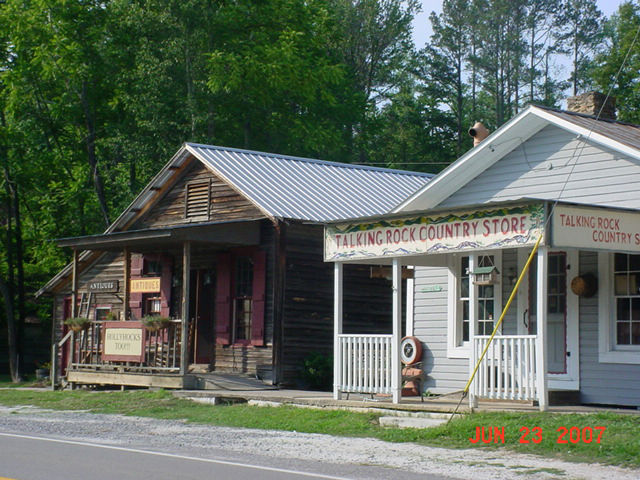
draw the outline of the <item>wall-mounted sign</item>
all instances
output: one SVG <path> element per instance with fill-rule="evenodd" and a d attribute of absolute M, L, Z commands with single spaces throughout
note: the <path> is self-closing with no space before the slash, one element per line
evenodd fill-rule
<path fill-rule="evenodd" d="M 422 287 L 420 291 L 424 293 L 433 292 L 441 292 L 443 289 L 441 285 L 430 285 Z"/>
<path fill-rule="evenodd" d="M 131 293 L 156 293 L 160 292 L 161 288 L 161 277 L 147 277 L 149 278 L 131 279 L 130 288 Z"/>
<path fill-rule="evenodd" d="M 553 228 L 552 245 L 560 247 L 571 247 L 636 253 L 640 251 L 640 213 L 602 209 L 557 205 L 553 213 Z"/>
<path fill-rule="evenodd" d="M 109 280 L 107 281 L 96 281 L 88 282 L 86 286 L 88 291 L 93 292 L 115 293 L 119 291 L 119 280 Z"/>
<path fill-rule="evenodd" d="M 370 259 L 410 255 L 493 249 L 534 244 L 543 232 L 544 216 L 544 205 L 534 205 L 488 210 L 468 211 L 460 213 L 418 217 L 369 223 L 330 225 L 325 228 L 325 261 L 338 261 L 356 259 Z"/>
<path fill-rule="evenodd" d="M 142 362 L 144 359 L 144 331 L 142 322 L 105 322 L 103 325 L 103 345 L 102 358 L 106 361 L 121 361 Z"/>

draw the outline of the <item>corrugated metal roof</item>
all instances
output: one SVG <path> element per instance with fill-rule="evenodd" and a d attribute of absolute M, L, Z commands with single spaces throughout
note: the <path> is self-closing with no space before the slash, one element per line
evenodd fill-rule
<path fill-rule="evenodd" d="M 313 221 L 329 221 L 385 214 L 401 201 L 424 186 L 434 176 L 429 174 L 353 165 L 266 153 L 187 143 L 185 148 L 211 169 L 230 183 L 271 217 Z"/>

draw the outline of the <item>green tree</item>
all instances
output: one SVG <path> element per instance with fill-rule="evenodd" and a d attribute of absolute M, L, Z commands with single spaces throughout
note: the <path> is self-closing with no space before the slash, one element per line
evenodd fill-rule
<path fill-rule="evenodd" d="M 603 37 L 603 14 L 598 8 L 595 0 L 564 0 L 556 22 L 558 45 L 571 56 L 572 68 L 569 80 L 571 82 L 573 95 L 577 95 L 580 91 L 584 91 L 589 88 L 591 79 L 590 71 L 592 67 L 592 59 L 594 54 L 601 45 Z"/>
<path fill-rule="evenodd" d="M 593 73 L 594 82 L 601 91 L 607 93 L 612 89 L 612 94 L 617 100 L 617 113 L 619 119 L 637 124 L 640 123 L 640 86 L 638 80 L 638 72 L 640 68 L 640 38 L 638 38 L 638 32 L 640 28 L 640 6 L 630 1 L 621 4 L 615 15 L 610 19 L 606 28 L 608 48 L 594 58 L 595 67 Z"/>
<path fill-rule="evenodd" d="M 429 45 L 421 52 L 419 68 L 419 74 L 422 80 L 428 85 L 439 87 L 442 94 L 443 101 L 451 111 L 456 121 L 456 154 L 461 155 L 463 148 L 463 139 L 466 134 L 468 120 L 466 108 L 468 89 L 465 80 L 465 67 L 470 55 L 471 38 L 469 24 L 469 19 L 471 15 L 471 7 L 469 2 L 464 0 L 444 0 L 442 7 L 442 12 L 439 16 L 433 12 L 430 16 L 433 32 Z"/>

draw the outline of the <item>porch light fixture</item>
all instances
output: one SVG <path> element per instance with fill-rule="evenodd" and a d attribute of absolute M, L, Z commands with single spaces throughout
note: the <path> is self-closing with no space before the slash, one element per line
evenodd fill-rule
<path fill-rule="evenodd" d="M 486 267 L 476 267 L 473 272 L 470 272 L 473 277 L 473 283 L 476 285 L 493 285 L 499 283 L 499 272 L 496 266 L 488 266 Z"/>
<path fill-rule="evenodd" d="M 181 284 L 181 277 L 178 275 L 174 275 L 171 280 L 171 283 L 172 287 L 179 287 Z"/>

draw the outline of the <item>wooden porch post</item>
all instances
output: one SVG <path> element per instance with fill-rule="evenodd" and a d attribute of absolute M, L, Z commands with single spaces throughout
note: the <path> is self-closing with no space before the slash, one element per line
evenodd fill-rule
<path fill-rule="evenodd" d="M 545 246 L 539 246 L 537 254 L 537 303 L 536 307 L 537 319 L 536 353 L 535 357 L 536 363 L 537 388 L 539 401 L 539 407 L 542 412 L 548 410 L 548 390 L 547 367 L 547 350 L 546 346 L 547 328 L 547 292 L 548 248 Z"/>
<path fill-rule="evenodd" d="M 340 388 L 342 381 L 341 375 L 342 373 L 342 358 L 340 346 L 340 340 L 339 336 L 343 331 L 343 264 L 340 262 L 335 262 L 334 265 L 334 385 L 333 396 L 335 400 L 340 400 L 342 395 Z"/>
<path fill-rule="evenodd" d="M 399 403 L 401 399 L 401 394 L 402 390 L 401 379 L 400 350 L 402 319 L 402 266 L 400 258 L 394 258 L 392 266 L 392 281 L 393 295 L 392 308 L 393 330 L 391 366 L 392 370 L 391 377 L 391 381 L 392 399 L 393 403 Z"/>
<path fill-rule="evenodd" d="M 73 253 L 72 278 L 72 290 L 71 313 L 71 317 L 75 318 L 78 314 L 77 298 L 79 287 L 79 254 L 78 250 L 74 248 Z"/>
<path fill-rule="evenodd" d="M 475 284 L 473 275 L 469 273 L 469 379 L 473 374 L 478 358 L 478 353 L 476 350 L 475 338 L 477 330 L 478 316 L 478 288 Z M 477 375 L 469 390 L 469 408 L 478 408 L 478 399 L 474 392 L 477 381 Z M 474 253 L 469 254 L 469 272 L 474 272 L 476 269 L 478 256 Z"/>
<path fill-rule="evenodd" d="M 185 241 L 183 245 L 183 261 L 182 284 L 182 318 L 181 341 L 180 364 L 180 374 L 184 376 L 188 371 L 188 357 L 189 343 L 188 339 L 189 327 L 189 321 L 190 275 L 191 245 L 190 241 Z"/>
<path fill-rule="evenodd" d="M 130 289 L 131 267 L 131 253 L 129 247 L 125 246 L 124 249 L 124 294 L 123 317 L 124 322 L 130 320 L 130 300 L 131 294 Z"/>

